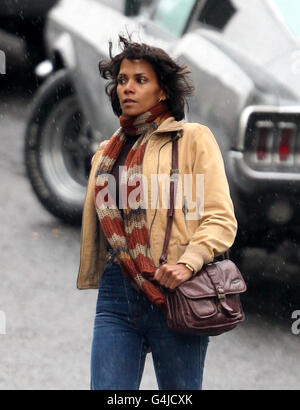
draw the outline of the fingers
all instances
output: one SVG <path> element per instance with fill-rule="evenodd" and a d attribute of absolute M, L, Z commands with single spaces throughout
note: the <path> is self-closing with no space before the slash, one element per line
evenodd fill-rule
<path fill-rule="evenodd" d="M 163 275 L 163 270 L 161 268 L 161 267 L 157 269 L 154 276 L 154 279 L 160 283 L 160 281 Z"/>
<path fill-rule="evenodd" d="M 172 291 L 183 282 L 178 279 L 173 279 L 175 280 L 170 280 L 166 283 L 165 287 Z"/>
<path fill-rule="evenodd" d="M 170 285 L 174 278 L 173 279 L 172 271 L 168 268 L 167 264 L 163 264 L 159 269 L 158 268 L 155 274 L 154 279 L 158 281 L 160 285 L 167 287 Z"/>
<path fill-rule="evenodd" d="M 187 280 L 191 277 L 191 273 L 184 265 L 180 264 L 170 265 L 172 264 L 165 264 L 158 268 L 155 273 L 154 279 L 161 285 L 171 290 L 173 290 L 182 283 Z"/>

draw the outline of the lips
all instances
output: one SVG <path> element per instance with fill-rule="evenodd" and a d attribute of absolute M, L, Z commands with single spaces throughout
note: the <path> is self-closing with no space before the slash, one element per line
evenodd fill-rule
<path fill-rule="evenodd" d="M 130 103 L 135 103 L 136 101 L 131 99 L 127 99 L 129 98 L 123 100 L 123 104 Z"/>

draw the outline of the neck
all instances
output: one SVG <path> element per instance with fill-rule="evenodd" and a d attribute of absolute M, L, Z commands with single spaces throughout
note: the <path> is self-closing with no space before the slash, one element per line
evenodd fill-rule
<path fill-rule="evenodd" d="M 136 116 L 126 116 L 124 115 L 120 116 L 120 124 L 126 134 L 131 135 L 135 135 L 140 134 L 144 132 L 149 129 L 152 123 L 157 121 L 159 123 L 170 116 L 167 105 L 164 103 L 159 103 L 153 107 L 146 112 L 140 114 Z"/>

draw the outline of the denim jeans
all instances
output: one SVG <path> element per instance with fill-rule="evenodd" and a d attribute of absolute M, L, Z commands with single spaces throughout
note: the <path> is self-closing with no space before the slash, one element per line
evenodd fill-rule
<path fill-rule="evenodd" d="M 98 294 L 91 353 L 91 390 L 138 390 L 141 382 L 147 351 L 149 347 L 151 348 L 154 367 L 159 389 L 180 390 L 201 390 L 204 364 L 208 340 L 206 336 L 195 336 L 179 334 L 168 328 L 165 317 L 159 308 L 152 304 L 145 295 L 137 291 L 124 276 L 119 265 L 111 262 L 112 259 L 106 263 L 103 271 Z"/>

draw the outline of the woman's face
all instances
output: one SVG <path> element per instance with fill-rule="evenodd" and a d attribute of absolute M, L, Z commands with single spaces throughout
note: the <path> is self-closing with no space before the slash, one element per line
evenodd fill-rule
<path fill-rule="evenodd" d="M 117 88 L 117 93 L 122 111 L 122 114 L 128 116 L 135 116 L 143 113 L 147 111 L 158 103 L 160 99 L 165 100 L 165 94 L 161 88 L 160 88 L 156 74 L 151 65 L 151 64 L 144 60 L 134 60 L 124 59 L 121 64 L 117 80 L 118 83 Z"/>

